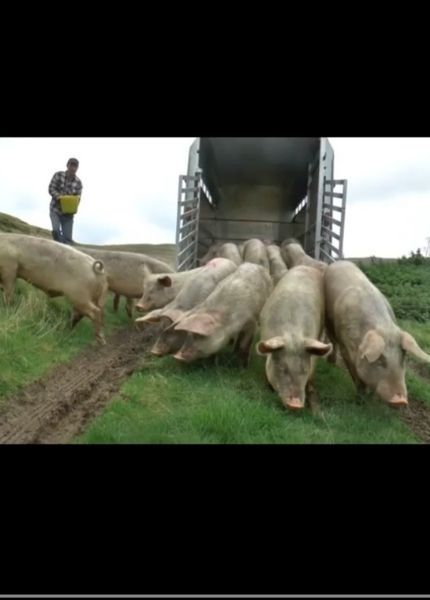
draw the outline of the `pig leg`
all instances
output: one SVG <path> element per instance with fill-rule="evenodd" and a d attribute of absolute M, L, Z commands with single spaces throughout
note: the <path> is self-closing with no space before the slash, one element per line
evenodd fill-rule
<path fill-rule="evenodd" d="M 102 331 L 103 323 L 103 310 L 93 303 L 91 302 L 86 305 L 78 306 L 74 306 L 75 312 L 76 324 L 83 316 L 87 316 L 93 321 L 94 325 L 95 332 L 95 336 L 97 340 L 101 345 L 107 344 Z"/>
<path fill-rule="evenodd" d="M 334 336 L 330 336 L 327 331 L 326 331 L 324 335 L 324 342 L 327 343 L 331 343 L 333 346 L 333 350 L 326 359 L 330 364 L 332 364 L 336 365 L 337 363 L 337 343 L 335 340 Z"/>
<path fill-rule="evenodd" d="M 367 392 L 367 387 L 359 378 L 354 365 L 350 360 L 346 352 L 341 351 L 342 357 L 345 363 L 353 381 L 356 388 L 357 394 L 361 395 Z"/>
<path fill-rule="evenodd" d="M 99 324 L 99 328 L 100 338 L 99 338 L 96 329 L 96 336 L 101 344 L 106 344 L 102 330 L 104 323 L 104 307 L 109 291 L 107 284 L 106 286 L 96 292 L 92 301 L 97 309 L 97 317 Z"/>
<path fill-rule="evenodd" d="M 126 311 L 129 318 L 132 319 L 133 317 L 133 299 L 131 298 L 127 298 L 126 303 Z"/>
<path fill-rule="evenodd" d="M 356 388 L 357 394 L 362 395 L 366 394 L 368 390 L 367 386 L 362 382 L 358 380 L 358 381 L 356 384 Z"/>
<path fill-rule="evenodd" d="M 332 353 L 326 358 L 327 362 L 333 364 L 337 364 L 337 344 L 335 336 L 333 331 L 328 323 L 326 323 L 326 328 L 325 326 L 323 338 L 325 343 L 332 343 L 333 347 Z"/>
<path fill-rule="evenodd" d="M 355 367 L 349 359 L 349 358 L 346 352 L 341 352 L 342 356 L 342 357 L 354 383 L 356 386 L 358 385 L 360 380 L 359 380 Z"/>
<path fill-rule="evenodd" d="M 333 346 L 333 350 L 331 354 L 326 359 L 328 363 L 336 365 L 337 363 L 337 346 L 335 343 L 331 342 Z"/>
<path fill-rule="evenodd" d="M 311 412 L 314 415 L 319 415 L 321 411 L 320 410 L 319 401 L 317 393 L 314 384 L 313 378 L 308 381 L 306 388 L 306 397 L 308 401 Z"/>
<path fill-rule="evenodd" d="M 255 321 L 249 321 L 240 332 L 238 336 L 236 341 L 234 350 L 238 357 L 239 363 L 244 368 L 248 367 L 250 359 L 250 354 L 252 343 L 256 328 L 256 324 Z"/>
<path fill-rule="evenodd" d="M 14 268 L 3 268 L 0 272 L 0 279 L 3 285 L 3 290 L 4 300 L 6 305 L 10 305 L 12 299 L 16 278 L 17 270 Z"/>
<path fill-rule="evenodd" d="M 113 303 L 113 308 L 114 312 L 118 312 L 118 310 L 120 299 L 120 295 L 118 294 L 114 294 Z"/>
<path fill-rule="evenodd" d="M 76 326 L 78 322 L 82 319 L 84 315 L 75 309 L 74 308 L 72 312 L 71 327 L 72 329 Z"/>
<path fill-rule="evenodd" d="M 97 340 L 100 345 L 105 345 L 106 341 L 102 330 L 103 326 L 104 314 L 101 308 L 94 306 L 95 313 L 93 319 L 95 331 L 95 336 Z"/>

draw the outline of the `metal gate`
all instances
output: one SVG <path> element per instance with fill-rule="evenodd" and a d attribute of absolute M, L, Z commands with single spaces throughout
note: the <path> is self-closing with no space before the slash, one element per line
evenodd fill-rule
<path fill-rule="evenodd" d="M 321 225 L 319 249 L 320 255 L 320 260 L 332 262 L 343 258 L 343 242 L 346 204 L 347 184 L 346 180 L 323 179 L 323 196 Z M 341 190 L 335 192 L 335 188 Z"/>
<path fill-rule="evenodd" d="M 334 151 L 327 138 L 321 138 L 319 154 L 313 163 L 309 164 L 308 175 L 308 186 L 306 202 L 306 215 L 304 239 L 304 247 L 306 252 L 318 260 L 330 263 L 343 258 L 343 247 L 347 186 L 347 180 L 334 180 Z"/>
<path fill-rule="evenodd" d="M 201 175 L 198 173 L 193 176 L 187 175 L 180 175 L 179 180 L 176 243 L 176 270 L 181 271 L 193 269 L 197 262 L 198 234 L 198 228 L 200 207 Z"/>

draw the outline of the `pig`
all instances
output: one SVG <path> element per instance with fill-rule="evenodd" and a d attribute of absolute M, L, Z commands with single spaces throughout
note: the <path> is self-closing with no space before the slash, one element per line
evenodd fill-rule
<path fill-rule="evenodd" d="M 143 268 L 143 295 L 137 303 L 135 307 L 139 312 L 151 311 L 155 309 L 164 307 L 176 297 L 186 282 L 196 276 L 205 267 L 200 267 L 187 271 L 178 272 L 172 273 L 168 272 L 164 273 L 151 273 L 145 265 Z"/>
<path fill-rule="evenodd" d="M 281 254 L 289 270 L 298 265 L 305 265 L 316 268 L 324 272 L 327 266 L 324 262 L 314 259 L 305 253 L 304 249 L 298 241 L 292 238 L 283 241 L 281 245 Z"/>
<path fill-rule="evenodd" d="M 140 299 L 143 294 L 143 284 L 142 269 L 144 265 L 153 273 L 167 273 L 174 272 L 172 268 L 166 263 L 145 254 L 84 247 L 80 247 L 81 251 L 103 262 L 107 274 L 109 290 L 114 293 L 113 308 L 117 311 L 121 294 L 126 297 L 126 311 L 129 317 L 132 318 L 133 310 L 133 299 Z"/>
<path fill-rule="evenodd" d="M 242 263 L 242 258 L 240 254 L 239 250 L 236 244 L 232 243 L 226 243 L 221 245 L 217 252 L 217 256 L 221 258 L 229 259 L 232 261 L 238 266 Z"/>
<path fill-rule="evenodd" d="M 275 285 L 281 280 L 288 270 L 284 261 L 282 257 L 280 247 L 275 244 L 271 244 L 267 246 L 267 254 L 269 261 L 269 268 L 270 274 Z"/>
<path fill-rule="evenodd" d="M 386 297 L 373 285 L 362 271 L 351 262 L 342 260 L 328 266 L 325 275 L 326 317 L 326 327 L 330 338 L 339 344 L 340 351 L 358 391 L 370 390 L 390 406 L 397 407 L 408 405 L 408 400 L 405 379 L 405 357 L 407 353 L 424 362 L 430 362 L 430 356 L 423 351 L 412 336 L 397 325 L 394 313 Z"/>
<path fill-rule="evenodd" d="M 266 374 L 268 382 L 278 394 L 285 408 L 299 410 L 304 409 L 306 396 L 314 392 L 313 380 L 316 358 L 330 355 L 333 349 L 332 343 L 325 344 L 321 341 L 324 325 L 324 294 L 323 275 L 319 270 L 306 266 L 298 266 L 286 273 L 278 283 L 266 302 L 260 316 L 261 338 L 256 347 L 257 353 L 266 357 Z"/>
<path fill-rule="evenodd" d="M 243 262 L 248 262 L 260 265 L 269 270 L 269 264 L 266 247 L 262 241 L 258 239 L 250 239 L 245 242 L 244 247 Z"/>
<path fill-rule="evenodd" d="M 187 334 L 185 342 L 181 348 L 174 356 L 179 361 L 190 362 L 216 354 L 233 339 L 235 339 L 235 350 L 242 366 L 248 366 L 251 344 L 261 309 L 273 289 L 273 283 L 267 270 L 260 266 L 250 263 L 243 263 L 231 274 L 220 282 L 213 292 L 205 300 L 176 323 L 174 328 Z"/>
<path fill-rule="evenodd" d="M 165 329 L 180 319 L 189 311 L 205 300 L 222 280 L 236 270 L 237 266 L 234 262 L 228 259 L 220 258 L 215 258 L 204 267 L 201 272 L 187 282 L 183 287 L 175 299 L 165 307 L 151 312 L 147 315 L 136 320 L 140 327 L 146 323 L 162 323 L 163 330 Z M 175 352 L 181 348 L 185 336 L 184 332 L 168 328 L 171 330 L 162 333 L 153 348 L 152 353 L 158 356 L 162 356 L 168 353 Z"/>
<path fill-rule="evenodd" d="M 219 248 L 221 247 L 222 243 L 223 242 L 214 242 L 209 248 L 204 256 L 199 259 L 198 262 L 199 266 L 203 266 L 207 264 L 212 259 L 217 257 Z"/>
<path fill-rule="evenodd" d="M 52 240 L 27 235 L 7 233 L 0 233 L 0 280 L 3 286 L 5 303 L 9 304 L 12 298 L 16 278 L 22 279 L 45 292 L 49 297 L 65 296 L 73 306 L 72 319 L 72 328 L 78 323 L 84 315 L 93 320 L 95 331 L 95 337 L 100 344 L 105 344 L 105 339 L 102 332 L 103 320 L 103 308 L 108 290 L 107 276 L 102 261 L 96 260 L 72 247 Z"/>

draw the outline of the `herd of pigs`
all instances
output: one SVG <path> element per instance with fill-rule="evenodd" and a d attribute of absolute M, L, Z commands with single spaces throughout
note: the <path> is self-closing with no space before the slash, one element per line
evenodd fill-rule
<path fill-rule="evenodd" d="M 299 410 L 304 408 L 306 399 L 313 395 L 315 362 L 319 356 L 335 363 L 337 345 L 358 391 L 371 390 L 392 407 L 408 404 L 405 380 L 405 353 L 430 363 L 430 356 L 423 351 L 412 336 L 397 325 L 393 311 L 387 299 L 352 262 L 341 260 L 328 266 L 308 256 L 296 239 L 285 240 L 281 245 L 251 239 L 239 245 L 228 243 L 213 245 L 201 260 L 198 268 L 183 272 L 174 272 L 166 263 L 143 254 L 69 246 L 33 236 L 5 233 L 0 235 L 0 280 L 6 305 L 11 302 L 16 279 L 21 278 L 42 290 L 50 297 L 65 296 L 72 305 L 72 327 L 85 315 L 94 322 L 96 339 L 103 344 L 103 308 L 109 290 L 114 293 L 114 309 L 118 309 L 120 297 L 125 295 L 127 313 L 132 319 L 134 307 L 146 315 L 136 319 L 137 326 L 142 329 L 158 323 L 158 336 L 151 351 L 156 356 L 172 355 L 178 361 L 189 362 L 215 355 L 231 343 L 241 366 L 248 366 L 254 335 L 259 331 L 256 353 L 266 358 L 266 374 L 268 382 L 288 409 Z"/>

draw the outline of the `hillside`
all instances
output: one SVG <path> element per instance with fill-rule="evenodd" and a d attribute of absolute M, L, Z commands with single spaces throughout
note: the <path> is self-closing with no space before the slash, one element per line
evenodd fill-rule
<path fill-rule="evenodd" d="M 112 250 L 126 251 L 147 254 L 174 266 L 175 258 L 175 244 L 137 244 L 105 245 L 81 244 L 77 243 L 75 247 L 83 246 L 97 248 L 104 248 Z M 31 225 L 11 215 L 0 212 L 0 232 L 17 233 L 37 236 L 52 239 L 50 230 Z"/>
<path fill-rule="evenodd" d="M 47 238 L 51 238 L 51 232 L 43 228 L 31 225 L 11 215 L 4 213 L 0 212 L 0 232 L 25 234 L 43 237 Z"/>
<path fill-rule="evenodd" d="M 112 245 L 98 245 L 77 243 L 77 247 L 82 246 L 97 248 L 104 248 L 114 250 L 135 252 L 147 254 L 174 266 L 175 262 L 175 244 L 134 244 Z M 44 237 L 51 239 L 51 234 L 50 230 L 31 225 L 13 216 L 0 212 L 0 232 L 19 233 Z M 364 257 L 360 258 L 348 258 L 353 262 L 362 264 L 364 266 L 371 265 L 375 263 L 396 263 L 397 259 L 393 258 Z"/>

